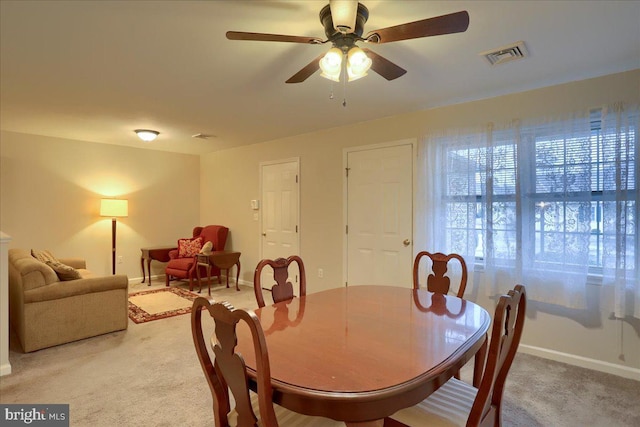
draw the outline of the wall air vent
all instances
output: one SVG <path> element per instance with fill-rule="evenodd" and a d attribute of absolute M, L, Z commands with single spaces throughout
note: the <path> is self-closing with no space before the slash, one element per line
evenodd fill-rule
<path fill-rule="evenodd" d="M 491 65 L 496 65 L 515 60 L 524 58 L 529 56 L 523 41 L 520 41 L 513 44 L 489 51 L 483 52 L 479 54 L 485 58 L 489 63 Z"/>

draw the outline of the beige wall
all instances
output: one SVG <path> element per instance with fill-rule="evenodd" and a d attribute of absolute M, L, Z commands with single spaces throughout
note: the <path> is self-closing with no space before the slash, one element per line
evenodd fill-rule
<path fill-rule="evenodd" d="M 259 259 L 260 230 L 258 221 L 254 221 L 249 200 L 259 198 L 259 162 L 299 157 L 301 165 L 301 252 L 307 271 L 309 293 L 343 284 L 343 150 L 347 147 L 389 142 L 404 139 L 417 139 L 430 130 L 469 126 L 491 122 L 501 123 L 516 118 L 532 118 L 579 110 L 617 101 L 640 101 L 640 70 L 484 100 L 417 112 L 214 153 L 201 156 L 201 223 L 219 221 L 230 227 L 232 236 L 229 247 L 242 252 L 243 280 L 251 282 L 253 270 Z M 608 319 L 611 311 L 609 288 L 589 287 L 590 299 L 598 304 L 588 312 L 573 312 L 553 307 L 531 304 L 523 343 L 530 352 L 604 370 L 630 372 L 640 378 L 640 326 Z M 483 297 L 484 292 L 474 292 L 479 303 L 493 311 L 493 302 Z M 317 278 L 317 268 L 324 269 L 324 279 Z"/>
<path fill-rule="evenodd" d="M 208 154 L 201 157 L 6 132 L 0 133 L 0 229 L 12 237 L 11 247 L 47 248 L 60 256 L 85 256 L 92 271 L 105 274 L 110 273 L 110 220 L 98 217 L 99 201 L 103 194 L 129 198 L 129 217 L 118 220 L 118 252 L 125 260 L 117 269 L 131 278 L 140 277 L 139 247 L 170 243 L 189 234 L 194 224 L 223 224 L 231 229 L 227 248 L 242 251 L 242 280 L 250 283 L 259 257 L 260 230 L 249 204 L 251 199 L 259 199 L 259 162 L 299 157 L 301 166 L 301 254 L 307 267 L 309 292 L 339 286 L 343 279 L 343 154 L 346 147 L 418 138 L 429 130 L 505 121 L 514 118 L 538 117 L 624 100 L 640 101 L 640 70 L 629 72 L 480 101 L 429 110 Z M 584 366 L 640 378 L 640 325 L 610 320 L 611 289 L 589 286 L 590 310 L 579 312 L 531 303 L 522 348 L 526 351 Z M 471 297 L 492 312 L 494 303 L 472 288 Z M 324 279 L 317 278 L 317 268 L 324 268 Z M 161 265 L 157 265 L 154 274 L 162 274 Z"/>
<path fill-rule="evenodd" d="M 127 274 L 130 279 L 141 277 L 140 262 L 140 247 L 173 244 L 180 237 L 191 236 L 192 227 L 198 224 L 199 208 L 199 156 L 155 151 L 23 134 L 3 131 L 0 135 L 1 173 L 0 202 L 0 229 L 12 237 L 11 247 L 49 249 L 58 257 L 76 256 L 86 258 L 89 269 L 99 274 L 111 274 L 111 219 L 99 216 L 100 198 L 118 196 L 129 200 L 129 217 L 117 219 L 117 254 L 123 257 L 123 264 L 117 264 L 117 272 Z M 163 264 L 153 263 L 153 274 L 164 274 Z"/>

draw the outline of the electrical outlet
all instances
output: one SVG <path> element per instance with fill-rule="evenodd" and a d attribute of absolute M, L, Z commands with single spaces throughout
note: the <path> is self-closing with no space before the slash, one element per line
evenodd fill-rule
<path fill-rule="evenodd" d="M 118 256 L 117 258 L 117 262 L 118 264 L 122 264 L 123 262 L 123 256 Z"/>
<path fill-rule="evenodd" d="M 318 271 L 318 278 L 323 278 L 324 273 L 322 268 L 319 268 Z"/>

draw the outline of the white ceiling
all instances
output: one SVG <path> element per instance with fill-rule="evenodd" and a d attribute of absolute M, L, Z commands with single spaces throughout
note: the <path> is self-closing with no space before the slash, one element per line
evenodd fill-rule
<path fill-rule="evenodd" d="M 285 85 L 285 81 L 329 46 L 286 43 L 226 40 L 227 30 L 286 34 L 326 38 L 317 14 L 328 1 L 1 1 L 0 6 L 0 126 L 2 130 L 195 154 L 260 142 L 433 107 L 485 98 L 640 68 L 640 1 L 362 1 L 371 13 L 364 32 L 463 10 L 470 12 L 470 26 L 464 33 L 366 46 L 407 70 L 407 74 L 391 82 L 374 73 L 346 86 L 347 108 L 341 105 L 344 87 L 336 83 L 334 100 L 329 99 L 332 84 L 316 73 L 303 83 Z M 477 54 L 519 41 L 524 41 L 531 57 L 493 67 Z M 142 144 L 131 131 L 139 127 L 162 132 L 154 143 Z M 197 132 L 217 136 L 207 141 L 190 137 Z"/>

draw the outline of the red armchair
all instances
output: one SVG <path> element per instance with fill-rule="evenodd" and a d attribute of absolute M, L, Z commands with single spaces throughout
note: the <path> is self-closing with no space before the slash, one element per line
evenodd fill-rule
<path fill-rule="evenodd" d="M 189 291 L 193 290 L 193 280 L 196 275 L 196 255 L 189 255 L 185 257 L 179 257 L 180 242 L 179 240 L 178 250 L 169 251 L 169 261 L 165 269 L 166 281 L 166 287 L 172 278 L 189 279 Z M 202 245 L 210 241 L 213 245 L 213 251 L 224 250 L 228 234 L 228 228 L 220 225 L 210 225 L 205 227 L 195 227 L 193 230 L 193 239 L 202 238 Z M 211 274 L 217 277 L 220 284 L 220 271 L 217 267 L 213 266 L 211 270 Z"/>

